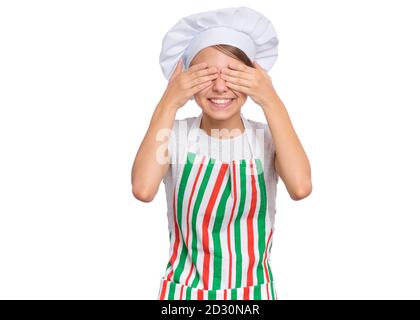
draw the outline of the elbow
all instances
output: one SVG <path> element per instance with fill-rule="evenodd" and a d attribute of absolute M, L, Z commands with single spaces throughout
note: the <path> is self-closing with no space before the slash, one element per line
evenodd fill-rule
<path fill-rule="evenodd" d="M 154 199 L 155 195 L 155 193 L 146 188 L 136 187 L 133 186 L 132 189 L 133 196 L 138 200 L 142 202 L 150 202 Z"/>
<path fill-rule="evenodd" d="M 294 190 L 290 194 L 291 198 L 296 201 L 301 200 L 307 197 L 311 194 L 312 190 L 312 185 L 311 181 L 307 181 L 307 182 L 300 185 Z"/>

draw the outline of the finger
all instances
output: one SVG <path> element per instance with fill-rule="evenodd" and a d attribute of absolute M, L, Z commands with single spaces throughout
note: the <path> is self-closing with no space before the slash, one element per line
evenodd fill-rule
<path fill-rule="evenodd" d="M 195 72 L 196 71 L 207 68 L 207 63 L 205 62 L 202 63 L 190 66 L 187 71 L 187 73 L 191 74 Z"/>
<path fill-rule="evenodd" d="M 226 86 L 232 89 L 243 93 L 247 95 L 250 95 L 250 92 L 248 87 L 246 87 L 229 82 L 226 82 Z"/>
<path fill-rule="evenodd" d="M 230 76 L 225 74 L 221 74 L 221 78 L 232 83 L 242 86 L 246 87 L 250 87 L 252 86 L 252 82 L 246 79 L 239 78 Z"/>
<path fill-rule="evenodd" d="M 192 79 L 194 79 L 203 76 L 211 74 L 217 73 L 218 69 L 215 67 L 211 67 L 209 68 L 203 69 L 195 72 L 191 75 Z"/>
<path fill-rule="evenodd" d="M 215 73 L 210 75 L 204 76 L 202 76 L 195 79 L 190 82 L 191 87 L 192 87 L 203 82 L 209 81 L 213 81 L 215 79 L 219 77 L 219 74 L 217 73 Z"/>
<path fill-rule="evenodd" d="M 267 74 L 267 71 L 259 64 L 255 61 L 253 63 L 254 67 L 262 72 L 262 73 Z"/>
<path fill-rule="evenodd" d="M 251 80 L 253 76 L 250 74 L 246 72 L 234 70 L 226 68 L 223 68 L 221 71 L 222 74 L 230 75 L 231 76 L 248 80 Z"/>
<path fill-rule="evenodd" d="M 253 63 L 254 67 L 258 69 L 266 71 L 257 63 L 258 62 L 254 60 Z"/>
<path fill-rule="evenodd" d="M 231 63 L 228 64 L 228 67 L 234 70 L 236 70 L 246 72 L 252 72 L 252 69 L 254 68 L 251 68 L 246 65 L 242 63 L 231 62 Z"/>
<path fill-rule="evenodd" d="M 183 64 L 182 59 L 180 59 L 177 64 L 175 69 L 170 78 L 170 80 L 171 80 L 177 75 L 182 72 Z"/>
<path fill-rule="evenodd" d="M 198 92 L 212 85 L 212 81 L 207 81 L 205 82 L 200 84 L 190 89 L 189 94 L 191 96 L 195 95 Z"/>

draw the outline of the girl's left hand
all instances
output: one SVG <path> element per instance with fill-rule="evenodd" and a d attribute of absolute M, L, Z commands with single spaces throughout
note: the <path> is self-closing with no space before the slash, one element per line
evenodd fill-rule
<path fill-rule="evenodd" d="M 229 69 L 223 68 L 221 71 L 221 78 L 226 81 L 226 86 L 233 90 L 241 92 L 251 97 L 254 102 L 262 107 L 263 107 L 274 98 L 277 94 L 272 84 L 271 78 L 261 66 L 255 61 L 253 61 L 254 68 L 249 67 L 249 66 L 235 62 L 233 63 L 229 63 Z"/>

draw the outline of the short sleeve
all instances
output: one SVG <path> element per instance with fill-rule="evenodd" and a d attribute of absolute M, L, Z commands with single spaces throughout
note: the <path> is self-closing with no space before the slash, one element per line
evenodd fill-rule
<path fill-rule="evenodd" d="M 170 164 L 166 174 L 164 176 L 162 180 L 165 185 L 169 182 L 168 181 L 170 178 L 172 174 L 172 171 L 171 166 Z"/>
<path fill-rule="evenodd" d="M 172 166 L 173 162 L 174 152 L 176 152 L 176 148 L 175 144 L 176 142 L 177 130 L 179 122 L 179 120 L 175 119 L 173 123 L 173 126 L 170 133 L 168 143 L 168 149 L 169 167 L 166 174 L 164 175 L 163 180 L 163 184 L 167 184 L 169 178 L 171 177 L 172 173 Z"/>
<path fill-rule="evenodd" d="M 175 119 L 173 125 L 172 129 L 169 136 L 168 145 L 168 155 L 170 164 L 169 165 L 168 171 L 163 178 L 163 182 L 166 184 L 171 178 L 175 180 L 180 167 L 179 163 L 181 155 L 185 152 L 187 145 L 188 133 L 194 121 L 198 117 L 188 117 L 183 119 Z"/>
<path fill-rule="evenodd" d="M 277 186 L 279 179 L 275 169 L 275 155 L 276 155 L 274 142 L 272 137 L 270 128 L 269 128 L 268 124 L 264 124 L 264 141 L 265 149 L 264 147 L 265 154 L 264 159 L 265 167 L 267 171 L 265 175 L 266 179 L 267 187 L 267 192 L 268 206 L 269 216 L 273 227 L 275 223 L 275 216 L 277 211 L 276 206 Z"/>
<path fill-rule="evenodd" d="M 265 153 L 265 160 L 266 166 L 270 176 L 273 180 L 273 181 L 277 182 L 278 178 L 278 176 L 275 169 L 275 149 L 274 142 L 272 138 L 271 131 L 268 124 L 263 124 L 264 130 L 264 145 L 265 145 L 264 149 Z"/>

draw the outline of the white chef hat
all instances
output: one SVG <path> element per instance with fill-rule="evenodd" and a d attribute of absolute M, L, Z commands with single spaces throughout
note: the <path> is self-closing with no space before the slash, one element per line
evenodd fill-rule
<path fill-rule="evenodd" d="M 247 7 L 235 7 L 233 8 L 225 8 L 194 14 L 183 18 L 176 23 L 166 34 L 163 39 L 159 60 L 164 76 L 169 80 L 179 60 L 183 58 L 184 69 L 187 69 L 194 57 L 200 50 L 212 45 L 221 44 L 226 44 L 234 46 L 242 50 L 251 60 L 255 60 L 267 73 L 274 64 L 278 55 L 277 49 L 278 41 L 277 35 L 271 22 L 264 16 L 260 13 Z"/>

